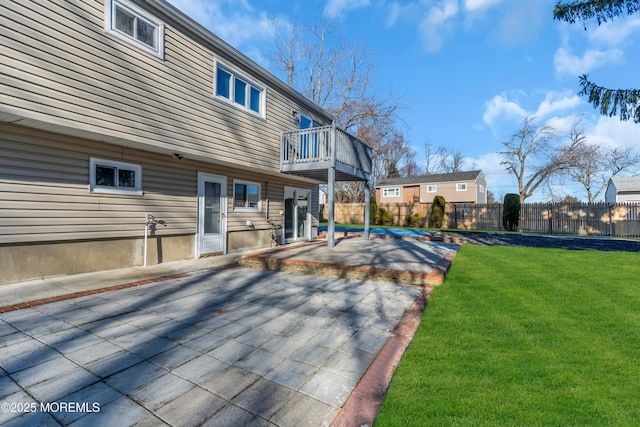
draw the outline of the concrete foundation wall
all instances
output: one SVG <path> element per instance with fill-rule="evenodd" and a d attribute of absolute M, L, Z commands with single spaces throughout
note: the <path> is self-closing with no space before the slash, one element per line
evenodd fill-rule
<path fill-rule="evenodd" d="M 134 266 L 143 265 L 144 247 L 144 238 L 126 239 L 33 244 L 0 246 L 0 284 L 3 284 L 58 275 L 75 274 Z M 148 242 L 147 265 L 163 262 L 192 259 L 195 252 L 194 244 L 195 240 L 194 235 L 149 237 Z"/>

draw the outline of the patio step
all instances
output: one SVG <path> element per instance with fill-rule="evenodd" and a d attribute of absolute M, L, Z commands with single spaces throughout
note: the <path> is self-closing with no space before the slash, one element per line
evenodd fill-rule
<path fill-rule="evenodd" d="M 289 258 L 270 257 L 269 254 L 258 254 L 243 256 L 238 263 L 244 267 L 275 271 L 281 271 L 294 273 L 364 280 L 380 281 L 430 287 L 436 286 L 442 283 L 455 255 L 455 251 L 450 251 L 433 270 L 427 273 L 366 266 L 359 266 L 312 261 Z"/>

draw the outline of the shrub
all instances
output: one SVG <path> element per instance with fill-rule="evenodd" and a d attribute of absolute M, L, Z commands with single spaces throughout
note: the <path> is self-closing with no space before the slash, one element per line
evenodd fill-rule
<path fill-rule="evenodd" d="M 376 198 L 375 194 L 370 197 L 370 209 L 369 207 L 370 221 L 371 223 L 376 224 L 377 222 L 377 215 L 378 211 Z"/>
<path fill-rule="evenodd" d="M 446 204 L 444 197 L 440 196 L 435 196 L 432 204 L 430 218 L 430 226 L 437 228 L 441 228 L 443 224 L 445 210 Z"/>
<path fill-rule="evenodd" d="M 504 199 L 503 208 L 503 226 L 506 230 L 511 231 L 517 230 L 519 222 L 520 212 L 521 207 L 520 198 L 518 194 L 510 193 L 505 195 Z"/>
<path fill-rule="evenodd" d="M 423 219 L 421 215 L 417 213 L 415 213 L 411 215 L 406 217 L 406 226 L 411 227 L 420 227 L 422 223 L 422 219 Z"/>
<path fill-rule="evenodd" d="M 394 219 L 392 214 L 388 212 L 383 208 L 378 208 L 378 213 L 376 217 L 376 224 L 383 225 L 393 225 Z"/>

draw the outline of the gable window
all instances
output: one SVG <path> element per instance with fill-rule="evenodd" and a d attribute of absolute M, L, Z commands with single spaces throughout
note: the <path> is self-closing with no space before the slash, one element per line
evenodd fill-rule
<path fill-rule="evenodd" d="M 164 25 L 153 16 L 125 0 L 106 0 L 106 7 L 105 21 L 107 31 L 135 45 L 140 48 L 161 58 L 164 58 Z"/>
<path fill-rule="evenodd" d="M 234 211 L 240 211 L 258 212 L 261 210 L 260 201 L 261 188 L 260 184 L 256 183 L 240 181 L 234 181 L 234 188 L 233 203 Z"/>
<path fill-rule="evenodd" d="M 90 158 L 90 191 L 98 193 L 131 194 L 142 195 L 141 178 L 142 167 L 138 165 L 115 161 L 94 158 Z"/>
<path fill-rule="evenodd" d="M 384 188 L 383 191 L 383 197 L 399 197 L 400 195 L 400 188 Z"/>
<path fill-rule="evenodd" d="M 437 192 L 437 185 L 427 185 L 427 192 L 429 193 L 433 193 Z"/>
<path fill-rule="evenodd" d="M 216 85 L 215 92 L 216 96 L 224 99 L 244 109 L 264 117 L 264 89 L 250 82 L 245 78 L 237 74 L 228 68 L 218 63 L 216 64 Z"/>
<path fill-rule="evenodd" d="M 457 183 L 456 186 L 456 191 L 466 191 L 467 189 L 467 184 L 465 183 Z"/>

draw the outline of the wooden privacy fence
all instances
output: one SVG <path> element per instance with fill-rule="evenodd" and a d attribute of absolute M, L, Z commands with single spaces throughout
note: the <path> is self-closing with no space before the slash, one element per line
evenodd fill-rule
<path fill-rule="evenodd" d="M 566 234 L 600 236 L 633 237 L 640 237 L 640 204 L 577 204 L 555 203 L 524 203 L 521 208 L 518 231 L 548 234 Z M 502 224 L 503 204 L 459 204 L 447 203 L 445 213 L 443 228 L 467 230 L 504 230 Z M 431 204 L 417 203 L 384 203 L 377 205 L 389 214 L 388 225 L 405 226 L 412 215 L 417 214 L 422 218 L 416 226 L 429 227 L 429 215 L 431 211 Z M 362 224 L 364 220 L 364 203 L 341 203 L 335 205 L 335 219 L 337 223 L 352 224 Z M 321 216 L 326 220 L 326 206 L 322 206 Z"/>

